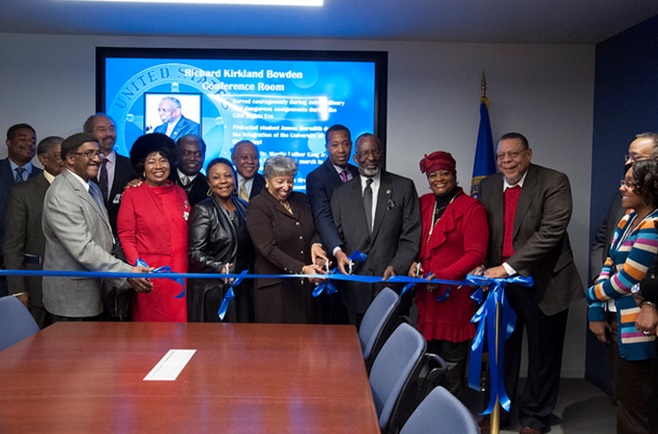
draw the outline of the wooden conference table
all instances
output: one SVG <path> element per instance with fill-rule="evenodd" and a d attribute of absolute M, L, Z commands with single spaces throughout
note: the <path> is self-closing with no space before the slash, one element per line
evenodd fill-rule
<path fill-rule="evenodd" d="M 348 326 L 278 325 L 270 324 L 136 323 L 107 323 L 57 323 L 0 352 L 0 433 L 298 433 L 379 433 L 378 422 L 355 328 Z M 143 381 L 145 377 L 170 349 L 193 349 L 197 350 L 175 381 Z"/>

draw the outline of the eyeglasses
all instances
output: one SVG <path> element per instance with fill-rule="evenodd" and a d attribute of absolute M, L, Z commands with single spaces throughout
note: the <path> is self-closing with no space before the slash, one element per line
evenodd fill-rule
<path fill-rule="evenodd" d="M 98 150 L 87 150 L 89 151 L 81 152 L 74 152 L 75 155 L 82 155 L 86 156 L 87 159 L 91 160 L 97 157 L 103 160 L 105 157 L 104 153 Z"/>
<path fill-rule="evenodd" d="M 627 181 L 624 179 L 623 178 L 620 182 L 620 188 L 625 188 L 632 191 L 636 191 L 635 190 L 638 186 L 638 184 L 632 181 Z"/>
<path fill-rule="evenodd" d="M 497 153 L 496 156 L 497 160 L 504 160 L 506 156 L 513 160 L 520 156 L 523 153 L 529 149 L 527 148 L 526 148 L 519 151 L 512 151 L 501 153 Z"/>

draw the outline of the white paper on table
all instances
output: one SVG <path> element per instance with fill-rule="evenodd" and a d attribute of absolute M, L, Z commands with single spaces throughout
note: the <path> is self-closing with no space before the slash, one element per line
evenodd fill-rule
<path fill-rule="evenodd" d="M 170 349 L 165 355 L 144 378 L 143 381 L 174 381 L 190 360 L 197 350 L 192 350 Z"/>

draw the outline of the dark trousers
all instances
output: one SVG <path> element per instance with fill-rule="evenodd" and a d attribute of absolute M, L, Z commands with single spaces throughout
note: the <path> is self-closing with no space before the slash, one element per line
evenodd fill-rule
<path fill-rule="evenodd" d="M 546 432 L 550 429 L 549 418 L 555 406 L 558 397 L 564 340 L 568 315 L 568 309 L 549 317 L 542 312 L 534 298 L 534 289 L 510 284 L 506 289 L 507 300 L 516 313 L 517 319 L 514 331 L 505 344 L 504 374 L 506 390 L 514 407 L 518 408 L 521 426 L 526 426 Z M 521 360 L 524 329 L 527 333 L 528 351 L 528 372 L 526 384 L 521 395 L 516 397 Z"/>
<path fill-rule="evenodd" d="M 653 369 L 651 379 L 651 393 L 649 396 L 649 432 L 652 434 L 658 434 L 658 411 L 655 410 L 658 409 L 658 356 L 653 361 Z M 658 348 L 656 348 L 657 353 L 658 352 Z M 658 342 L 656 344 L 658 347 Z"/>
<path fill-rule="evenodd" d="M 647 433 L 649 429 L 649 413 L 655 413 L 655 409 L 649 407 L 651 388 L 651 375 L 653 360 L 632 361 L 623 359 L 620 355 L 617 343 L 618 335 L 618 325 L 616 313 L 612 313 L 609 317 L 611 328 L 612 350 L 615 360 L 613 367 L 614 371 L 613 375 L 617 412 L 617 434 L 640 434 Z"/>

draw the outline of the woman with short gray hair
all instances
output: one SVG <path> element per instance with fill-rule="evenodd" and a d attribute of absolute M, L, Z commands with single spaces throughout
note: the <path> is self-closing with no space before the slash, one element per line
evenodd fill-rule
<path fill-rule="evenodd" d="M 294 179 L 297 172 L 297 164 L 292 158 L 285 156 L 274 156 L 265 161 L 264 174 L 266 181 L 265 189 L 250 201 L 247 210 L 247 228 L 254 244 L 256 255 L 254 270 L 255 274 L 326 274 L 322 266 L 327 260 L 316 231 L 312 213 L 306 195 L 302 193 L 293 191 Z M 288 279 L 265 278 L 254 280 L 254 305 L 255 321 L 265 323 L 319 323 L 318 308 L 312 298 L 313 283 L 317 283 L 319 279 Z"/>

